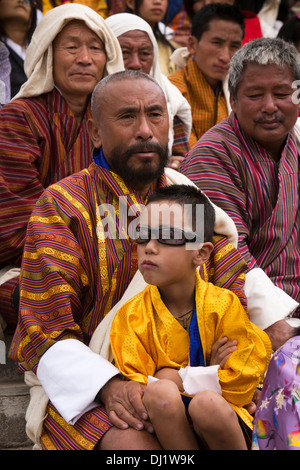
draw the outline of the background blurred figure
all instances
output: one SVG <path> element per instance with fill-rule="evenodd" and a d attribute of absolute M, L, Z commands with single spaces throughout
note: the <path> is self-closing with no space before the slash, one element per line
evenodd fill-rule
<path fill-rule="evenodd" d="M 10 82 L 11 66 L 9 58 L 9 52 L 7 48 L 4 43 L 0 41 L 0 110 L 3 105 L 10 101 L 10 94 L 11 96 L 10 87 Z"/>
<path fill-rule="evenodd" d="M 79 3 L 85 5 L 89 7 L 98 13 L 104 18 L 106 18 L 108 13 L 109 8 L 107 4 L 107 1 L 103 0 L 82 0 L 76 1 L 70 0 L 64 1 L 66 0 L 42 0 L 43 7 L 43 11 L 44 15 L 46 13 L 53 8 L 66 3 Z"/>
<path fill-rule="evenodd" d="M 245 35 L 243 43 L 244 44 L 254 39 L 262 37 L 276 37 L 279 29 L 288 16 L 291 8 L 295 2 L 292 0 L 267 0 L 221 0 L 221 2 L 236 6 L 240 8 L 243 14 L 245 23 Z M 204 6 L 213 3 L 219 3 L 220 0 L 183 0 L 184 2 L 185 9 L 191 20 L 197 11 L 198 11 Z"/>
<path fill-rule="evenodd" d="M 283 25 L 279 31 L 278 36 L 279 37 L 285 40 L 285 41 L 293 43 L 300 54 L 300 14 L 296 14 L 288 19 L 286 21 Z"/>
<path fill-rule="evenodd" d="M 174 41 L 182 46 L 185 46 L 188 37 L 190 33 L 191 28 L 191 24 L 190 19 L 185 9 L 183 0 L 172 0 L 169 5 L 166 21 L 167 26 L 173 29 L 174 33 Z M 121 13 L 126 12 L 126 0 L 108 0 L 109 6 L 109 16 L 117 13 Z"/>
<path fill-rule="evenodd" d="M 15 96 L 19 90 L 21 86 L 27 79 L 24 69 L 24 61 L 27 49 L 33 33 L 42 15 L 41 11 L 37 7 L 33 0 L 0 0 L 0 38 L 5 44 L 9 51 L 9 56 L 11 64 L 11 98 Z"/>

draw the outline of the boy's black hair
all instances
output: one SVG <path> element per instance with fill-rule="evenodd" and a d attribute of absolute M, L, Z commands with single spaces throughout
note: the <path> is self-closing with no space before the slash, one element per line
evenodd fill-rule
<path fill-rule="evenodd" d="M 240 10 L 238 7 L 232 5 L 219 3 L 204 5 L 195 15 L 192 20 L 192 26 L 191 35 L 195 37 L 199 41 L 201 40 L 202 34 L 210 29 L 210 22 L 213 20 L 224 20 L 239 24 L 241 28 L 243 33 L 243 38 L 245 33 L 245 24 L 242 12 Z"/>
<path fill-rule="evenodd" d="M 156 202 L 172 202 L 181 205 L 192 205 L 192 221 L 191 219 L 192 230 L 195 231 L 197 226 L 199 226 L 196 222 L 197 206 L 202 205 L 204 206 L 204 241 L 211 241 L 214 233 L 215 217 L 215 212 L 211 203 L 204 193 L 196 187 L 191 185 L 174 185 L 176 184 L 156 189 L 154 193 L 149 196 L 147 203 L 147 205 Z"/>

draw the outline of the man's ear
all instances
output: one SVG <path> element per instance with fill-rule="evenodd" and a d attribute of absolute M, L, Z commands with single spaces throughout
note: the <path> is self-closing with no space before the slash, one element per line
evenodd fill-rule
<path fill-rule="evenodd" d="M 191 36 L 191 34 L 188 38 L 187 46 L 188 52 L 189 50 L 190 55 L 194 55 L 196 51 L 196 48 L 198 41 L 195 36 Z"/>
<path fill-rule="evenodd" d="M 236 112 L 236 98 L 233 98 L 235 97 L 231 94 L 233 93 L 230 93 L 229 100 L 231 108 L 234 113 Z"/>
<path fill-rule="evenodd" d="M 127 7 L 128 7 L 132 10 L 134 11 L 135 3 L 135 1 L 133 0 L 128 0 L 126 1 Z"/>
<path fill-rule="evenodd" d="M 102 142 L 100 134 L 99 126 L 95 120 L 93 119 L 88 119 L 87 123 L 87 127 L 89 135 L 92 141 L 95 148 L 100 148 L 102 144 Z"/>
<path fill-rule="evenodd" d="M 208 260 L 212 252 L 214 247 L 213 243 L 209 242 L 205 242 L 198 248 L 200 249 L 195 250 L 195 255 L 193 259 L 195 266 L 200 266 L 206 263 Z"/>

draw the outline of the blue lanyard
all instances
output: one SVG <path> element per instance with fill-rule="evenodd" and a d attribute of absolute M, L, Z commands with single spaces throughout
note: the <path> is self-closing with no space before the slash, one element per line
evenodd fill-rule
<path fill-rule="evenodd" d="M 196 302 L 194 302 L 193 312 L 191 320 L 189 329 L 190 343 L 189 354 L 190 362 L 190 366 L 205 366 L 205 361 L 202 346 L 199 330 L 198 321 L 197 317 Z"/>

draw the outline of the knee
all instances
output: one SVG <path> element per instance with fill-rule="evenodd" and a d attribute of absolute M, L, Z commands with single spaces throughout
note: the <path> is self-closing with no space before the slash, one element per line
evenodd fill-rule
<path fill-rule="evenodd" d="M 191 418 L 194 423 L 194 420 L 201 421 L 206 427 L 210 423 L 214 424 L 229 419 L 233 416 L 235 416 L 235 413 L 233 409 L 223 397 L 219 394 L 215 392 L 209 391 L 203 391 L 205 392 L 198 393 L 191 401 L 189 405 L 188 411 Z"/>
<path fill-rule="evenodd" d="M 152 383 L 147 386 L 144 395 L 144 402 L 151 419 L 151 414 L 155 412 L 161 413 L 165 415 L 174 413 L 172 412 L 177 409 L 178 405 L 181 401 L 180 393 L 176 384 L 169 380 L 162 379 Z"/>

